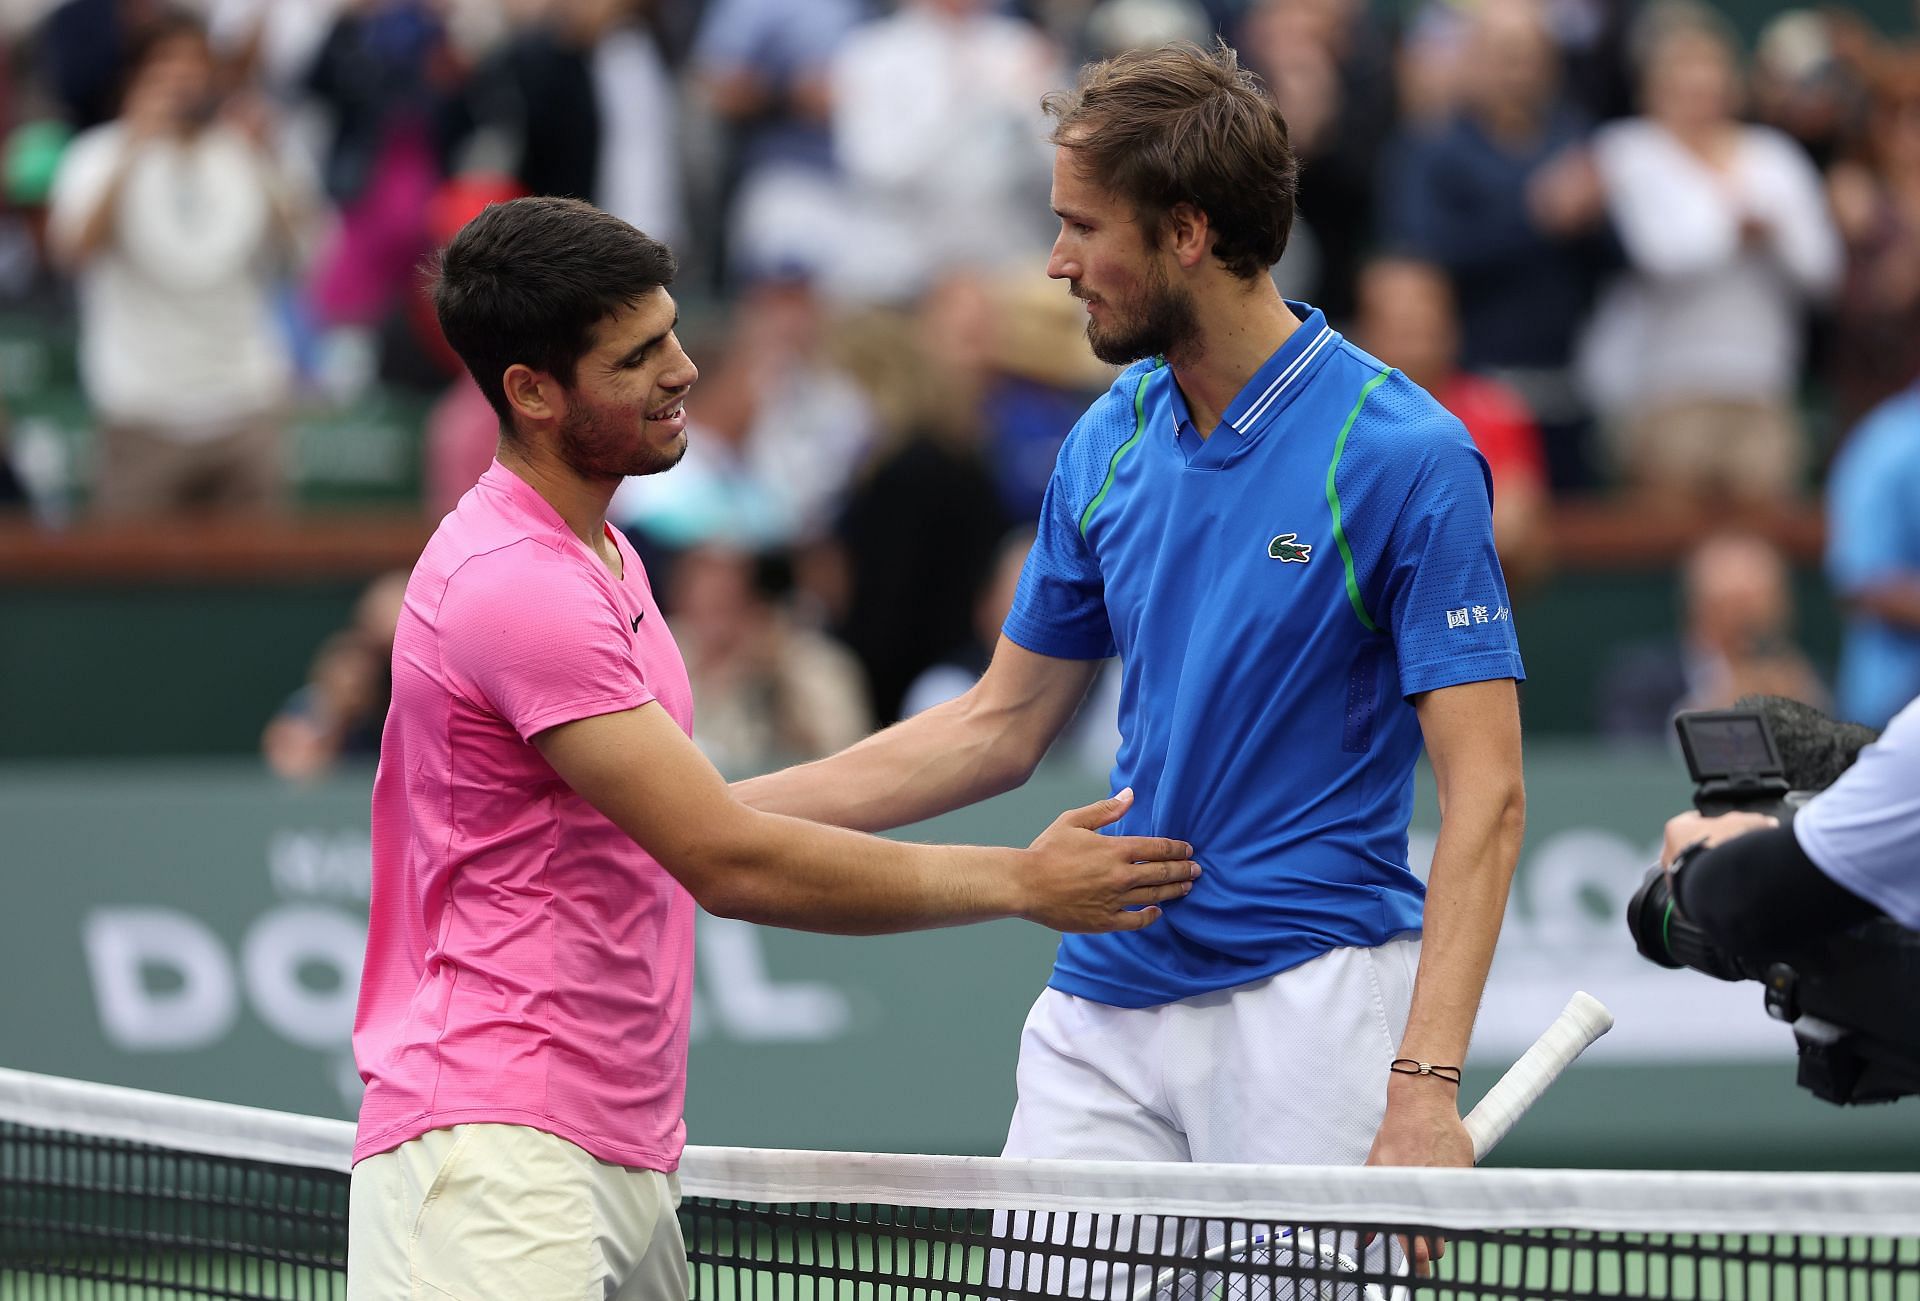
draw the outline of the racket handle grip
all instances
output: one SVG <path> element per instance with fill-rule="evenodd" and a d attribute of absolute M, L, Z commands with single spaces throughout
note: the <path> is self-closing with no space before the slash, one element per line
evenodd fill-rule
<path fill-rule="evenodd" d="M 1518 1120 L 1577 1056 L 1614 1025 L 1612 1016 L 1603 1003 L 1584 992 L 1577 992 L 1552 1024 L 1486 1094 L 1463 1120 L 1473 1142 L 1476 1163 L 1504 1138 Z"/>

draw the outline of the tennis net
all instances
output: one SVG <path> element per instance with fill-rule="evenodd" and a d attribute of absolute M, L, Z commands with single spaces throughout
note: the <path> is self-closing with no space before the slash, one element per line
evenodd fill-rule
<path fill-rule="evenodd" d="M 1617 1297 L 1710 1301 L 1920 1301 L 1920 1176 L 1350 1169 L 1058 1162 L 690 1147 L 681 1170 L 693 1295 L 702 1299 L 1090 1297 L 1127 1301 L 1406 1301 L 1425 1296 L 1573 1301 Z M 344 1298 L 349 1124 L 0 1070 L 0 1298 Z M 1394 1242 L 1404 1235 L 1445 1236 L 1448 1251 L 1432 1277 L 1408 1278 Z"/>

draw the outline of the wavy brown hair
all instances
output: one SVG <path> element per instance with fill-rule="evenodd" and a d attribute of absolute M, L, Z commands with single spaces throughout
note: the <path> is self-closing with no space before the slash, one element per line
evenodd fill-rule
<path fill-rule="evenodd" d="M 1213 252 L 1234 276 L 1253 280 L 1278 262 L 1286 247 L 1294 217 L 1298 170 L 1285 120 L 1256 77 L 1241 67 L 1233 49 L 1221 41 L 1208 50 L 1186 42 L 1130 52 L 1085 66 L 1073 90 L 1049 93 L 1042 106 L 1056 121 L 1052 143 L 1071 149 L 1089 177 L 1133 204 L 1149 241 L 1157 241 L 1168 213 L 1183 202 L 1204 212 L 1215 235 Z"/>

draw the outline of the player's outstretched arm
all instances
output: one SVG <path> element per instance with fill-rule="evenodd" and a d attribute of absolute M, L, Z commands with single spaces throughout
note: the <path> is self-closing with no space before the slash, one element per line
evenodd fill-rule
<path fill-rule="evenodd" d="M 1024 783 L 1082 702 L 1100 662 L 1054 658 L 1029 651 L 1003 636 L 983 678 L 964 695 L 900 722 L 828 758 L 734 784 L 738 799 L 761 810 L 868 831 L 877 831 L 910 824 L 1001 794 Z"/>
<path fill-rule="evenodd" d="M 1185 894 L 1199 870 L 1186 843 L 1163 838 L 1102 836 L 1098 829 L 1118 820 L 1130 803 L 1130 793 L 1064 814 L 1026 850 L 896 842 L 753 809 L 737 801 L 715 769 L 656 702 L 630 710 L 583 719 L 538 733 L 533 741 L 562 779 L 662 863 L 711 913 L 765 924 L 847 934 L 887 933 L 1020 916 L 1058 930 L 1092 932 L 1142 928 L 1159 917 L 1158 903 Z"/>

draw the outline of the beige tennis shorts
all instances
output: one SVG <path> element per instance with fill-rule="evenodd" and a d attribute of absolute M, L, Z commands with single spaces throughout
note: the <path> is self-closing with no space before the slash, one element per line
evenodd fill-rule
<path fill-rule="evenodd" d="M 570 1142 L 532 1128 L 500 1124 L 468 1124 L 428 1132 L 396 1148 L 364 1159 L 353 1168 L 350 1187 L 348 1301 L 683 1301 L 689 1292 L 686 1256 L 676 1213 L 680 1196 L 677 1176 L 602 1162 Z"/>

